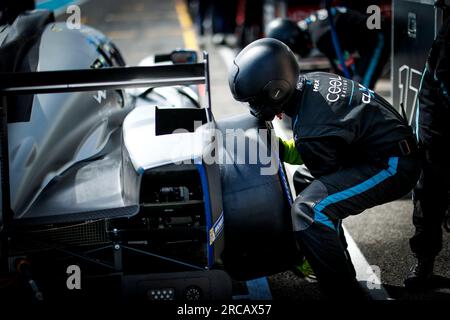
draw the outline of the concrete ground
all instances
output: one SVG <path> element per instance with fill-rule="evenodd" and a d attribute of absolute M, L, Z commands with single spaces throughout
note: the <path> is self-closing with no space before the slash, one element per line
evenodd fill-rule
<path fill-rule="evenodd" d="M 403 288 L 403 278 L 413 260 L 409 249 L 408 240 L 413 233 L 411 200 L 403 199 L 368 210 L 362 214 L 346 219 L 344 223 L 349 235 L 353 238 L 370 265 L 379 266 L 381 281 L 392 297 L 396 299 L 450 299 L 449 283 L 450 279 L 450 236 L 446 232 L 444 240 L 444 248 L 436 263 L 435 272 L 443 277 L 441 283 L 448 289 L 433 290 L 425 293 L 411 294 L 406 293 Z M 118 46 L 123 53 L 129 65 L 135 65 L 144 57 L 151 54 L 169 52 L 175 48 L 183 47 L 186 40 L 186 28 L 192 28 L 181 20 L 174 0 L 157 1 L 153 0 L 97 0 L 85 2 L 81 7 L 83 22 L 105 32 Z M 204 40 L 206 49 L 211 55 L 212 99 L 213 111 L 217 119 L 230 115 L 247 111 L 243 105 L 234 101 L 228 89 L 227 78 L 227 66 L 232 58 L 230 51 L 220 47 L 216 47 Z M 303 300 L 320 298 L 317 284 L 300 279 L 290 272 L 286 272 L 268 278 L 274 299 L 293 300 Z M 377 90 L 389 99 L 390 80 L 383 80 L 379 85 Z M 59 19 L 64 19 L 66 15 L 61 15 Z"/>

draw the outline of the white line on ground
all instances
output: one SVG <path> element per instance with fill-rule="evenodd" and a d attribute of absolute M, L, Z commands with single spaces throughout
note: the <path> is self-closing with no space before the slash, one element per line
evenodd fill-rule
<path fill-rule="evenodd" d="M 354 266 L 356 271 L 357 279 L 362 287 L 370 296 L 374 300 L 391 300 L 389 295 L 383 286 L 381 280 L 378 276 L 374 271 L 372 267 L 368 262 L 358 247 L 356 243 L 348 231 L 343 226 L 346 239 L 348 246 L 348 252 L 349 252 Z"/>

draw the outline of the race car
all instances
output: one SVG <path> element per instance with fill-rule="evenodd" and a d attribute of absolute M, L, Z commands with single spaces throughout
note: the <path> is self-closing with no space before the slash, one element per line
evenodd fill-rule
<path fill-rule="evenodd" d="M 210 98 L 208 54 L 198 63 L 194 52 L 175 51 L 171 54 L 156 56 L 136 67 L 127 67 L 117 47 L 100 32 L 87 26 L 70 30 L 65 23 L 56 23 L 48 11 L 31 11 L 21 15 L 0 33 L 0 124 L 1 184 L 0 295 L 1 303 L 11 301 L 29 303 L 43 301 L 54 302 L 67 299 L 120 301 L 230 299 L 235 292 L 234 281 L 258 278 L 288 269 L 301 254 L 295 246 L 290 215 L 291 191 L 277 154 L 270 123 L 260 122 L 249 114 L 215 122 Z M 73 276 L 76 270 L 81 277 L 81 285 Z M 268 174 L 260 174 L 271 166 L 276 168 Z M 252 159 L 256 145 L 258 157 Z"/>

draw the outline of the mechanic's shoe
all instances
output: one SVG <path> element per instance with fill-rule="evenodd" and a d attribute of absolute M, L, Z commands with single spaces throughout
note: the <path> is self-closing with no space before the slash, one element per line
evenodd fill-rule
<path fill-rule="evenodd" d="M 412 267 L 410 271 L 407 275 L 404 281 L 405 287 L 410 290 L 416 290 L 425 289 L 429 284 L 431 279 L 433 275 L 434 262 L 434 258 L 427 257 L 429 258 L 418 258 L 416 263 Z"/>

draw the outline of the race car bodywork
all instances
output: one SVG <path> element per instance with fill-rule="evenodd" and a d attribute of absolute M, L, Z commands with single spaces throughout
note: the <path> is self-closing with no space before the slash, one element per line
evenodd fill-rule
<path fill-rule="evenodd" d="M 21 25 L 20 16 L 13 26 L 20 36 L 38 33 L 40 41 L 30 44 L 22 58 L 26 61 L 34 61 L 28 55 L 39 53 L 38 64 L 18 64 L 26 70 L 3 70 L 0 77 L 2 181 L 1 261 L 0 278 L 13 279 L 6 289 L 0 290 L 0 296 L 5 299 L 57 300 L 66 298 L 122 300 L 201 299 L 229 299 L 232 294 L 231 279 L 247 280 L 287 269 L 298 254 L 292 238 L 290 214 L 290 190 L 273 144 L 265 136 L 272 134 L 267 125 L 248 115 L 215 122 L 209 95 L 209 71 L 207 53 L 201 63 L 125 67 L 119 52 L 109 40 L 97 31 L 87 27 L 71 31 L 62 23 L 41 23 L 41 29 L 29 25 L 37 22 L 29 17 Z M 269 164 L 258 161 L 248 164 L 251 145 L 257 145 L 280 170 L 261 176 L 261 170 Z M 68 267 L 78 266 L 82 273 L 83 290 L 71 290 L 67 285 Z M 245 134 L 243 149 L 228 148 L 237 128 Z M 190 85 L 206 86 L 207 95 L 198 101 L 188 92 Z M 20 46 L 12 34 L 4 43 L 0 54 L 10 47 Z M 217 152 L 236 161 L 205 161 Z M 167 94 L 181 97 L 176 104 Z M 42 13 L 33 13 L 37 20 L 42 22 Z"/>

